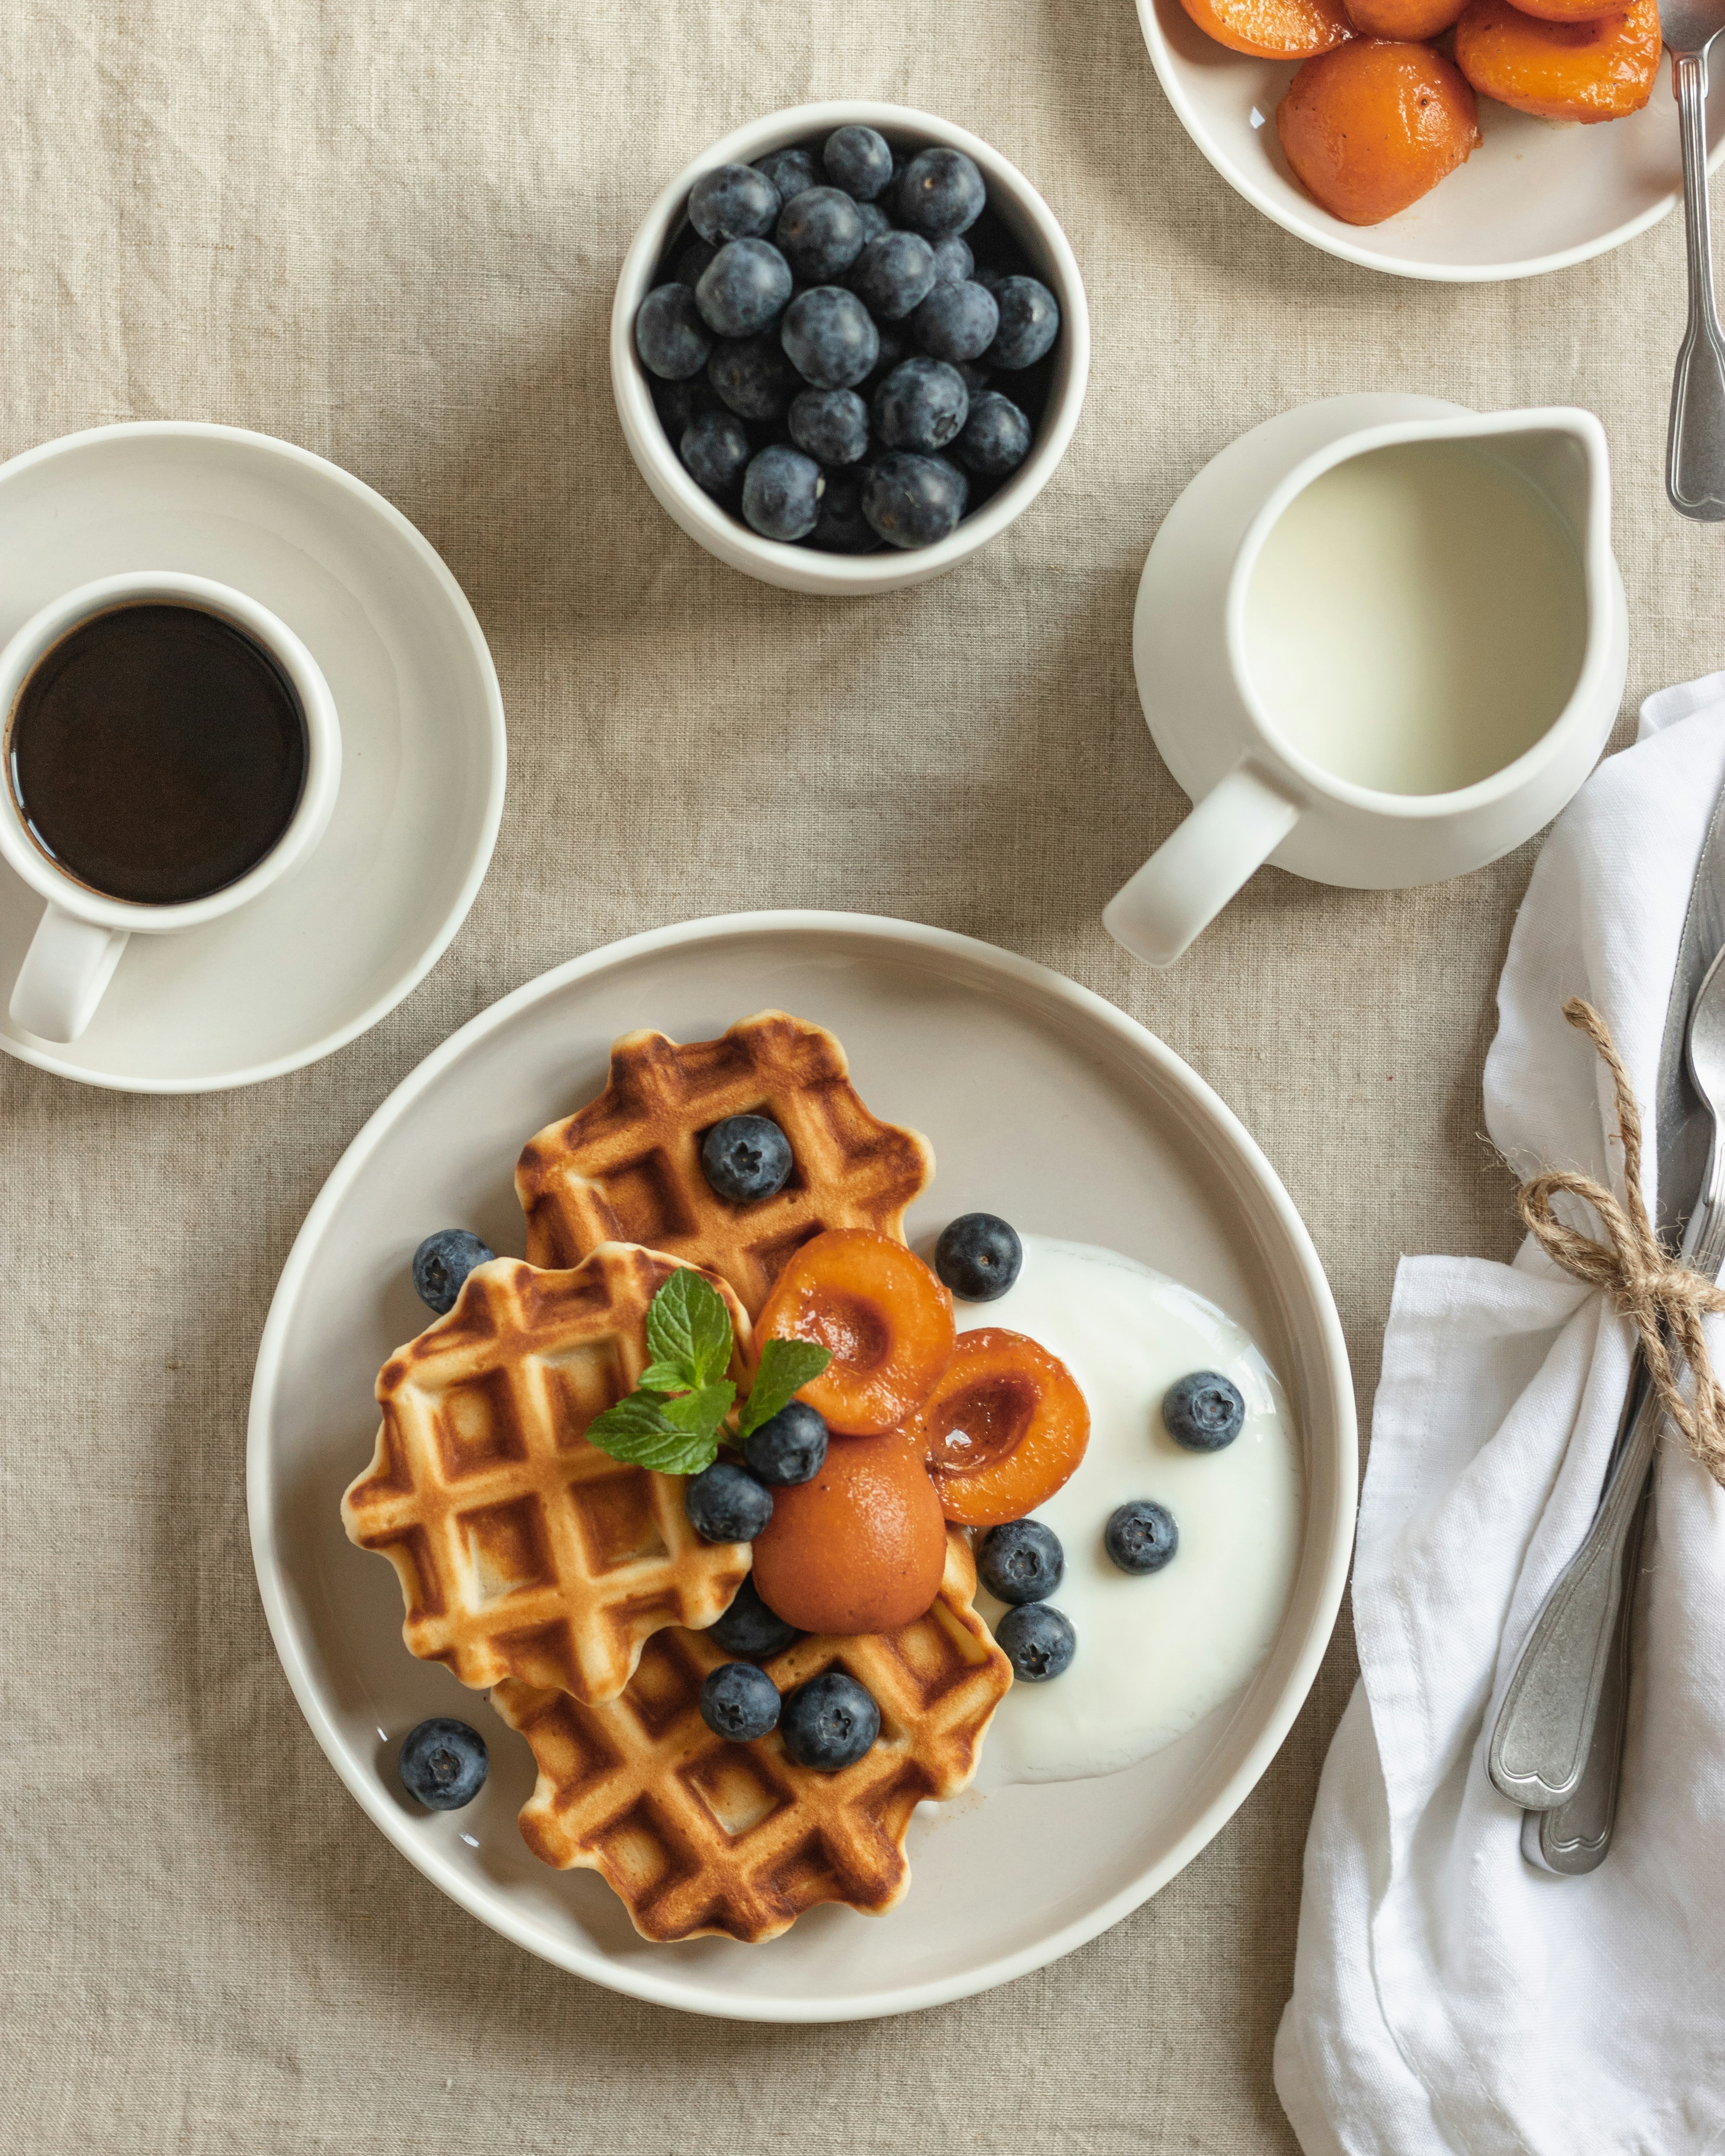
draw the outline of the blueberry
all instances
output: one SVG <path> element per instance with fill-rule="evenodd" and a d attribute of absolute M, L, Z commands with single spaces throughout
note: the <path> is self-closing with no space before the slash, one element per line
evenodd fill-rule
<path fill-rule="evenodd" d="M 845 125 L 829 136 L 823 148 L 823 162 L 828 178 L 860 203 L 873 202 L 887 187 L 893 175 L 894 162 L 891 147 L 877 131 L 864 125 Z"/>
<path fill-rule="evenodd" d="M 876 431 L 889 448 L 932 453 L 943 448 L 960 434 L 968 413 L 968 395 L 962 379 L 949 364 L 924 356 L 906 360 L 880 383 L 874 394 L 872 413 Z"/>
<path fill-rule="evenodd" d="M 403 1738 L 398 1754 L 398 1774 L 407 1793 L 433 1810 L 454 1810 L 471 1803 L 483 1787 L 488 1771 L 488 1751 L 483 1738 L 468 1724 L 447 1717 L 434 1717 L 421 1722 Z"/>
<path fill-rule="evenodd" d="M 931 545 L 951 535 L 963 512 L 968 491 L 962 473 L 942 459 L 894 451 L 871 466 L 863 487 L 863 511 L 875 535 L 891 545 L 909 549 Z"/>
<path fill-rule="evenodd" d="M 935 1250 L 935 1270 L 939 1279 L 957 1297 L 972 1303 L 988 1302 L 1004 1296 L 1017 1281 L 1022 1263 L 1022 1245 L 1017 1232 L 1004 1219 L 981 1211 L 956 1217 L 940 1235 Z"/>
<path fill-rule="evenodd" d="M 975 361 L 989 347 L 998 331 L 1000 313 L 993 296 L 982 286 L 972 281 L 938 283 L 915 313 L 912 329 L 923 351 L 936 358 L 950 362 Z"/>
<path fill-rule="evenodd" d="M 743 1452 L 748 1468 L 762 1482 L 775 1486 L 793 1486 L 809 1481 L 824 1462 L 828 1448 L 828 1430 L 823 1417 L 809 1404 L 794 1399 L 744 1440 Z"/>
<path fill-rule="evenodd" d="M 899 182 L 896 198 L 901 221 L 914 229 L 936 238 L 964 233 L 974 223 L 986 205 L 986 190 L 980 170 L 965 153 L 942 146 L 921 151 L 908 164 Z"/>
<path fill-rule="evenodd" d="M 886 325 L 878 327 L 879 352 L 874 373 L 875 379 L 882 378 L 913 354 L 908 334 L 904 327 Z"/>
<path fill-rule="evenodd" d="M 990 390 L 973 400 L 968 420 L 953 448 L 954 456 L 978 476 L 1002 478 L 1018 468 L 1029 453 L 1032 439 L 1031 425 L 1024 413 L 1005 396 Z"/>
<path fill-rule="evenodd" d="M 634 321 L 635 347 L 643 363 L 652 373 L 665 380 L 684 380 L 701 372 L 712 349 L 712 337 L 697 308 L 696 295 L 686 284 L 674 281 L 655 289 L 643 300 Z"/>
<path fill-rule="evenodd" d="M 1028 367 L 1042 358 L 1053 346 L 1060 328 L 1059 303 L 1047 287 L 1035 279 L 1022 275 L 1006 276 L 993 287 L 999 313 L 999 329 L 985 357 L 989 366 L 1014 372 Z"/>
<path fill-rule="evenodd" d="M 814 152 L 805 147 L 793 146 L 770 152 L 756 161 L 753 169 L 768 177 L 783 201 L 788 202 L 798 193 L 820 183 L 821 173 Z"/>
<path fill-rule="evenodd" d="M 1245 1409 L 1242 1394 L 1227 1378 L 1215 1372 L 1197 1372 L 1180 1379 L 1168 1392 L 1163 1403 L 1163 1419 L 1170 1435 L 1185 1449 L 1203 1452 L 1218 1451 L 1235 1441 L 1243 1425 Z"/>
<path fill-rule="evenodd" d="M 708 1129 L 701 1145 L 701 1168 L 709 1185 L 720 1196 L 737 1204 L 750 1204 L 775 1195 L 788 1180 L 793 1163 L 790 1142 L 778 1124 L 765 1116 L 746 1114 L 726 1118 Z"/>
<path fill-rule="evenodd" d="M 1166 1508 L 1152 1500 L 1132 1500 L 1118 1507 L 1110 1516 L 1104 1532 L 1104 1543 L 1110 1558 L 1120 1570 L 1136 1576 L 1160 1570 L 1175 1554 L 1178 1543 L 1178 1525 Z"/>
<path fill-rule="evenodd" d="M 863 380 L 876 366 L 880 334 L 862 301 L 851 290 L 823 285 L 798 294 L 787 310 L 780 333 L 783 350 L 800 375 L 813 386 L 829 388 L 847 388 Z"/>
<path fill-rule="evenodd" d="M 999 289 L 1009 273 L 988 264 L 978 264 L 973 269 L 973 280 L 981 284 L 988 290 L 998 295 Z"/>
<path fill-rule="evenodd" d="M 718 408 L 718 399 L 705 374 L 679 382 L 655 382 L 654 391 L 655 405 L 671 439 L 680 441 L 684 432 L 702 414 Z"/>
<path fill-rule="evenodd" d="M 878 551 L 880 542 L 863 512 L 864 475 L 855 468 L 841 468 L 829 473 L 815 528 L 807 542 L 818 550 L 839 553 L 859 554 Z"/>
<path fill-rule="evenodd" d="M 491 1260 L 495 1254 L 476 1236 L 464 1229 L 444 1229 L 426 1237 L 417 1248 L 411 1263 L 413 1285 L 422 1301 L 440 1317 L 453 1308 L 465 1280 L 474 1268 Z"/>
<path fill-rule="evenodd" d="M 782 1703 L 780 1728 L 786 1753 L 797 1766 L 824 1772 L 835 1772 L 855 1763 L 867 1753 L 879 1734 L 880 1718 L 878 1706 L 869 1692 L 854 1679 L 839 1670 L 830 1670 L 789 1692 Z"/>
<path fill-rule="evenodd" d="M 719 1460 L 701 1473 L 689 1479 L 685 1488 L 685 1508 L 691 1525 L 704 1541 L 716 1543 L 750 1543 L 765 1528 L 773 1512 L 772 1494 L 741 1466 Z"/>
<path fill-rule="evenodd" d="M 798 386 L 798 379 L 776 336 L 758 336 L 747 339 L 721 341 L 716 346 L 707 368 L 707 382 L 726 405 L 741 417 L 759 422 L 782 418 Z"/>
<path fill-rule="evenodd" d="M 679 253 L 673 265 L 672 275 L 675 280 L 693 287 L 718 251 L 716 245 L 707 240 L 696 239 L 691 241 Z"/>
<path fill-rule="evenodd" d="M 752 1579 L 745 1576 L 728 1607 L 707 1630 L 707 1636 L 726 1653 L 762 1660 L 778 1655 L 801 1635 L 796 1629 L 783 1621 L 762 1603 Z"/>
<path fill-rule="evenodd" d="M 951 362 L 964 382 L 973 403 L 988 388 L 990 380 L 988 370 L 973 361 Z"/>
<path fill-rule="evenodd" d="M 937 284 L 962 283 L 971 280 L 974 265 L 973 255 L 968 242 L 953 234 L 941 239 L 933 247 Z"/>
<path fill-rule="evenodd" d="M 749 464 L 744 479 L 742 506 L 744 521 L 762 536 L 783 542 L 796 542 L 813 531 L 818 521 L 819 501 L 825 487 L 824 476 L 819 464 L 794 448 L 774 443 L 760 451 Z"/>
<path fill-rule="evenodd" d="M 694 291 L 702 321 L 720 336 L 744 338 L 763 330 L 778 319 L 791 297 L 793 280 L 789 265 L 777 249 L 761 239 L 747 238 L 732 241 L 722 246 L 698 281 Z"/>
<path fill-rule="evenodd" d="M 748 433 L 740 418 L 728 411 L 711 411 L 698 416 L 683 433 L 679 447 L 681 460 L 696 482 L 709 494 L 723 498 L 739 485 L 753 451 Z"/>
<path fill-rule="evenodd" d="M 700 1712 L 707 1727 L 719 1737 L 744 1743 L 767 1735 L 778 1723 L 780 1713 L 780 1697 L 772 1680 L 757 1665 L 748 1661 L 734 1661 L 712 1670 L 703 1682 L 699 1697 Z"/>
<path fill-rule="evenodd" d="M 899 321 L 911 314 L 932 289 L 935 280 L 934 256 L 927 242 L 915 233 L 895 230 L 865 246 L 852 271 L 850 285 L 874 316 L 884 321 Z"/>
<path fill-rule="evenodd" d="M 857 205 L 859 217 L 863 225 L 865 246 L 885 236 L 893 229 L 888 217 L 877 203 L 871 202 L 860 202 Z"/>
<path fill-rule="evenodd" d="M 701 239 L 720 244 L 741 239 L 764 237 L 771 233 L 780 210 L 779 190 L 757 167 L 732 164 L 721 167 L 701 175 L 692 186 L 687 204 L 690 221 Z"/>
<path fill-rule="evenodd" d="M 996 1640 L 1012 1664 L 1015 1681 L 1040 1682 L 1059 1677 L 1071 1663 L 1076 1646 L 1076 1633 L 1069 1619 L 1045 1602 L 1033 1602 L 1009 1609 L 995 1630 Z"/>
<path fill-rule="evenodd" d="M 1040 1522 L 1026 1519 L 993 1527 L 983 1538 L 977 1549 L 978 1572 L 983 1585 L 999 1600 L 1014 1605 L 1040 1602 L 1056 1589 L 1064 1574 L 1064 1552 L 1057 1537 Z"/>
<path fill-rule="evenodd" d="M 788 422 L 791 436 L 798 446 L 825 465 L 852 465 L 865 456 L 869 443 L 869 408 L 853 389 L 807 389 L 802 392 L 791 404 Z"/>
<path fill-rule="evenodd" d="M 850 268 L 860 253 L 866 236 L 856 203 L 836 187 L 816 187 L 803 191 L 784 206 L 776 230 L 776 241 L 798 278 L 816 285 L 831 282 Z"/>

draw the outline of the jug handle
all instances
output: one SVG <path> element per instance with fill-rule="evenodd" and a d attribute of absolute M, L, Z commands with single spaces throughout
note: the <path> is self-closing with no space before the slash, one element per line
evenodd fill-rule
<path fill-rule="evenodd" d="M 1104 927 L 1121 946 L 1153 966 L 1164 967 L 1174 963 L 1294 826 L 1303 805 L 1250 762 L 1243 762 L 1224 778 L 1111 900 L 1103 914 Z"/>

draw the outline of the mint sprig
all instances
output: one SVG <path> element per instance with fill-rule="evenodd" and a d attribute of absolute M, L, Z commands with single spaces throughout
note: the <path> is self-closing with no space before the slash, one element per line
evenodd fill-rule
<path fill-rule="evenodd" d="M 678 1268 L 662 1286 L 649 1306 L 645 1327 L 649 1360 L 634 1391 L 594 1419 L 586 1431 L 588 1441 L 619 1460 L 665 1474 L 696 1475 L 714 1463 L 722 1436 L 739 1441 L 779 1411 L 830 1362 L 830 1352 L 808 1342 L 771 1339 L 764 1342 L 756 1378 L 733 1430 L 726 1425 L 737 1399 L 737 1387 L 724 1374 L 732 1359 L 735 1335 L 725 1302 L 708 1281 L 690 1268 Z"/>

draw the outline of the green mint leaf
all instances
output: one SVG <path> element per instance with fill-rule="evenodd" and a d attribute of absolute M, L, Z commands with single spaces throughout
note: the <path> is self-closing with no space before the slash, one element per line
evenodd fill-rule
<path fill-rule="evenodd" d="M 694 1475 L 711 1465 L 717 1454 L 717 1431 L 733 1400 L 735 1388 L 727 1382 L 672 1399 L 638 1391 L 595 1418 L 586 1432 L 588 1441 L 619 1460 L 665 1474 Z"/>
<path fill-rule="evenodd" d="M 723 1300 L 707 1281 L 689 1267 L 680 1267 L 672 1273 L 651 1301 L 646 1321 L 647 1343 L 655 1366 L 675 1365 L 690 1389 L 698 1392 L 721 1379 L 732 1358 L 733 1342 L 732 1326 Z"/>
<path fill-rule="evenodd" d="M 670 1394 L 686 1392 L 691 1389 L 691 1379 L 681 1363 L 655 1362 L 643 1370 L 638 1381 L 638 1390 Z"/>
<path fill-rule="evenodd" d="M 711 1438 L 716 1444 L 716 1435 L 735 1399 L 736 1388 L 729 1380 L 721 1382 L 659 1403 L 660 1410 L 668 1420 L 705 1441 Z"/>
<path fill-rule="evenodd" d="M 802 1388 L 820 1374 L 832 1360 L 829 1351 L 812 1342 L 770 1337 L 763 1345 L 757 1376 L 740 1418 L 739 1434 L 744 1438 L 783 1409 Z"/>

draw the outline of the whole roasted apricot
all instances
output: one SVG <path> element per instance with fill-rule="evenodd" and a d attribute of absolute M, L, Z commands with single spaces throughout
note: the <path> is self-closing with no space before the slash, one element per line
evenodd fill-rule
<path fill-rule="evenodd" d="M 1647 104 L 1659 71 L 1662 45 L 1656 0 L 1637 0 L 1628 10 L 1594 20 L 1540 20 L 1502 0 L 1471 0 L 1455 28 L 1456 62 L 1476 90 L 1510 106 L 1548 119 L 1593 124 L 1624 117 Z"/>
<path fill-rule="evenodd" d="M 1365 36 L 1396 40 L 1420 40 L 1436 37 L 1455 23 L 1466 0 L 1347 0 L 1348 13 L 1356 30 Z"/>
<path fill-rule="evenodd" d="M 786 1622 L 813 1633 L 865 1634 L 892 1630 L 927 1613 L 940 1588 L 945 1559 L 946 1531 L 941 1505 L 919 1452 L 903 1435 L 896 1432 L 836 1443 L 811 1481 L 776 1490 L 771 1521 L 752 1544 L 754 1588 L 770 1609 Z"/>
<path fill-rule="evenodd" d="M 952 1296 L 922 1260 L 892 1237 L 868 1229 L 825 1230 L 798 1250 L 781 1272 L 754 1325 L 756 1351 L 768 1338 L 801 1339 L 825 1347 L 833 1357 L 824 1373 L 802 1389 L 800 1396 L 841 1435 L 875 1435 L 896 1429 L 922 1404 L 951 1358 L 954 1337 Z"/>
<path fill-rule="evenodd" d="M 1343 221 L 1354 225 L 1374 224 L 1409 206 L 1463 162 L 1481 139 L 1475 95 L 1455 67 L 1422 44 L 1370 38 L 1356 40 L 1300 68 L 1277 110 L 1276 124 L 1283 150 L 1296 177 L 1322 207 Z"/>
<path fill-rule="evenodd" d="M 1328 51 L 1352 36 L 1352 27 L 1343 0 L 1182 0 L 1187 13 L 1199 28 L 1228 49 L 1256 56 L 1285 59 L 1301 59 Z"/>
<path fill-rule="evenodd" d="M 1083 1394 L 1064 1363 L 1034 1340 L 1003 1328 L 982 1328 L 959 1334 L 947 1370 L 905 1432 L 924 1460 L 947 1518 L 963 1525 L 992 1526 L 1022 1518 L 1043 1503 L 1067 1481 L 1084 1455 L 1091 1419 Z"/>

